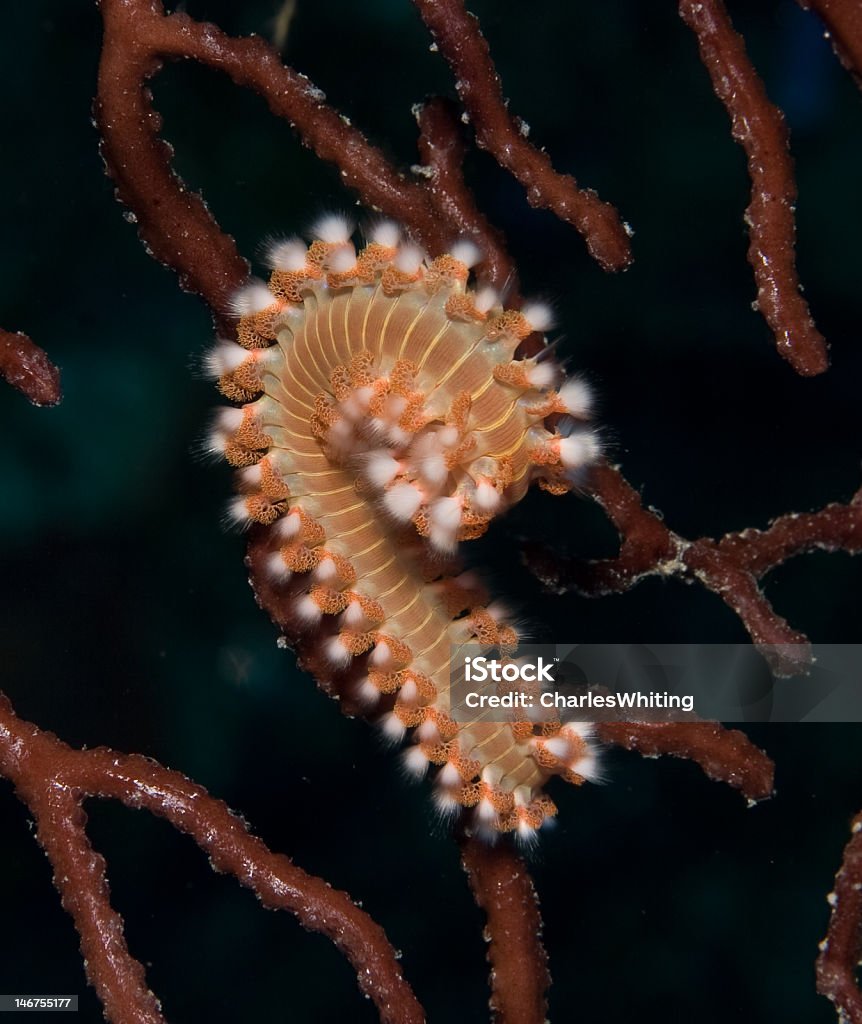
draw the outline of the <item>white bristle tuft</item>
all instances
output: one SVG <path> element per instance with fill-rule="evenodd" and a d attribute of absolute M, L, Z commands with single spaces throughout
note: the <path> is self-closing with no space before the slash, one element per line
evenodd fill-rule
<path fill-rule="evenodd" d="M 537 841 L 537 831 L 525 821 L 521 820 L 517 826 L 517 836 L 519 843 L 525 846 L 533 846 Z"/>
<path fill-rule="evenodd" d="M 444 529 L 432 524 L 429 530 L 429 534 L 428 539 L 435 550 L 439 553 L 445 555 L 453 554 L 457 548 L 457 530 L 452 530 Z"/>
<path fill-rule="evenodd" d="M 365 469 L 365 474 L 369 481 L 375 486 L 382 489 L 392 482 L 402 470 L 401 463 L 397 460 L 386 450 L 377 450 L 369 453 L 366 458 Z"/>
<path fill-rule="evenodd" d="M 412 244 L 408 244 L 400 247 L 394 261 L 394 265 L 397 270 L 403 273 L 411 276 L 417 273 L 423 263 L 425 257 L 423 251 L 418 247 Z"/>
<path fill-rule="evenodd" d="M 276 298 L 269 290 L 266 284 L 259 280 L 253 280 L 235 292 L 230 301 L 230 309 L 237 315 L 241 317 L 257 313 L 269 308 L 277 302 Z"/>
<path fill-rule="evenodd" d="M 339 636 L 331 638 L 325 645 L 326 656 L 330 663 L 338 668 L 342 668 L 348 665 L 352 659 L 352 655 Z"/>
<path fill-rule="evenodd" d="M 381 693 L 367 677 L 364 677 L 357 686 L 356 695 L 359 700 L 367 707 L 373 707 L 380 701 Z"/>
<path fill-rule="evenodd" d="M 403 522 L 410 522 L 422 503 L 425 496 L 414 484 L 403 482 L 395 485 L 384 493 L 384 504 L 388 512 L 396 519 Z"/>
<path fill-rule="evenodd" d="M 402 741 L 406 732 L 406 728 L 397 715 L 393 712 L 385 715 L 380 724 L 381 729 L 385 737 L 394 743 Z"/>
<path fill-rule="evenodd" d="M 515 788 L 513 792 L 514 802 L 517 807 L 526 807 L 532 798 L 532 793 L 530 787 L 521 785 Z"/>
<path fill-rule="evenodd" d="M 307 593 L 297 600 L 295 607 L 297 617 L 305 623 L 312 624 L 320 621 L 322 617 L 322 611 L 312 596 Z"/>
<path fill-rule="evenodd" d="M 544 333 L 552 327 L 554 322 L 553 312 L 550 307 L 543 303 L 533 302 L 527 304 L 522 307 L 521 311 L 531 327 L 535 331 Z"/>
<path fill-rule="evenodd" d="M 203 444 L 203 449 L 207 454 L 212 456 L 223 455 L 227 448 L 228 441 L 228 437 L 222 430 L 213 430 L 207 437 Z"/>
<path fill-rule="evenodd" d="M 261 464 L 258 463 L 241 470 L 239 474 L 241 480 L 244 485 L 250 487 L 256 487 L 260 485 L 262 476 Z"/>
<path fill-rule="evenodd" d="M 476 816 L 479 821 L 485 824 L 492 824 L 497 818 L 497 812 L 490 800 L 484 797 L 478 804 L 476 808 Z"/>
<path fill-rule="evenodd" d="M 584 431 L 580 431 L 560 439 L 558 443 L 561 463 L 567 468 L 572 469 L 584 466 L 596 461 L 600 453 L 598 441 L 594 434 Z"/>
<path fill-rule="evenodd" d="M 345 217 L 339 214 L 329 214 L 321 218 L 312 226 L 311 233 L 313 237 L 331 245 L 341 245 L 348 242 L 353 232 L 353 224 Z"/>
<path fill-rule="evenodd" d="M 301 239 L 293 238 L 275 242 L 267 248 L 265 259 L 267 264 L 271 269 L 292 272 L 298 272 L 305 269 L 308 249 L 306 245 Z"/>
<path fill-rule="evenodd" d="M 482 769 L 481 778 L 483 782 L 490 786 L 494 786 L 498 784 L 504 774 L 499 765 L 493 764 L 489 764 Z"/>
<path fill-rule="evenodd" d="M 460 239 L 450 248 L 450 255 L 463 264 L 470 269 L 482 260 L 482 253 L 479 247 L 472 241 L 468 239 Z"/>
<path fill-rule="evenodd" d="M 406 681 L 399 691 L 399 700 L 411 705 L 417 701 L 419 694 L 418 688 L 415 680 L 411 678 Z"/>
<path fill-rule="evenodd" d="M 595 752 L 591 751 L 572 762 L 569 766 L 571 770 L 582 776 L 588 781 L 596 783 L 602 781 L 602 774 L 598 758 Z"/>
<path fill-rule="evenodd" d="M 501 498 L 499 493 L 492 483 L 487 480 L 481 480 L 476 487 L 472 499 L 472 504 L 481 512 L 490 514 L 494 512 L 499 506 Z"/>
<path fill-rule="evenodd" d="M 372 650 L 369 656 L 369 664 L 379 668 L 388 665 L 391 659 L 391 647 L 384 641 L 378 641 Z"/>
<path fill-rule="evenodd" d="M 425 458 L 420 461 L 417 468 L 419 474 L 425 482 L 434 487 L 440 487 L 445 481 L 449 474 L 445 459 L 442 452 Z"/>
<path fill-rule="evenodd" d="M 294 510 L 277 522 L 276 530 L 283 539 L 291 539 L 298 535 L 301 529 L 302 521 L 298 511 Z"/>
<path fill-rule="evenodd" d="M 352 244 L 347 244 L 332 252 L 327 256 L 326 263 L 326 269 L 334 273 L 345 273 L 355 268 L 356 264 L 356 251 Z"/>
<path fill-rule="evenodd" d="M 439 730 L 435 720 L 428 718 L 417 727 L 416 732 L 418 739 L 424 742 L 438 742 L 440 735 Z"/>
<path fill-rule="evenodd" d="M 289 579 L 292 575 L 292 571 L 285 563 L 280 551 L 272 552 L 267 558 L 266 563 L 266 573 L 271 579 L 283 582 Z"/>
<path fill-rule="evenodd" d="M 594 736 L 596 731 L 595 724 L 590 722 L 576 722 L 572 721 L 563 725 L 561 732 L 565 734 L 567 733 L 578 737 L 582 739 L 588 739 Z"/>
<path fill-rule="evenodd" d="M 459 438 L 459 433 L 456 427 L 452 426 L 446 426 L 437 431 L 437 438 L 444 447 L 450 447 L 456 444 Z"/>
<path fill-rule="evenodd" d="M 340 408 L 344 416 L 348 419 L 354 422 L 364 419 L 367 414 L 368 406 L 374 390 L 370 387 L 364 387 L 356 390 L 346 399 L 340 403 Z"/>
<path fill-rule="evenodd" d="M 220 341 L 218 345 L 204 356 L 204 365 L 207 375 L 214 379 L 234 370 L 249 358 L 249 352 L 240 345 L 227 341 Z"/>
<path fill-rule="evenodd" d="M 345 625 L 349 628 L 356 628 L 362 625 L 366 619 L 359 600 L 354 598 L 350 601 L 342 614 L 342 619 Z"/>
<path fill-rule="evenodd" d="M 396 223 L 389 221 L 381 221 L 374 226 L 370 233 L 369 237 L 373 243 L 389 248 L 395 248 L 399 245 L 401 238 L 401 230 Z"/>
<path fill-rule="evenodd" d="M 229 520 L 234 523 L 243 527 L 247 527 L 252 522 L 246 504 L 246 498 L 241 496 L 232 500 L 229 504 L 227 512 Z"/>
<path fill-rule="evenodd" d="M 461 805 L 457 801 L 451 793 L 444 789 L 436 788 L 434 794 L 433 799 L 437 810 L 440 815 L 445 818 L 452 818 L 458 813 Z"/>
<path fill-rule="evenodd" d="M 558 374 L 558 370 L 556 364 L 551 360 L 545 360 L 533 364 L 525 368 L 525 376 L 532 387 L 539 390 L 545 390 L 552 386 L 556 379 Z"/>
<path fill-rule="evenodd" d="M 593 402 L 591 388 L 582 380 L 575 377 L 566 381 L 559 390 L 559 396 L 568 413 L 581 419 L 587 419 L 591 414 Z"/>
<path fill-rule="evenodd" d="M 345 457 L 354 452 L 357 446 L 357 440 L 353 426 L 346 420 L 342 418 L 333 423 L 329 429 L 326 436 L 327 443 Z"/>
<path fill-rule="evenodd" d="M 432 524 L 442 531 L 447 532 L 456 531 L 461 523 L 463 504 L 459 497 L 452 496 L 437 499 L 430 505 L 429 516 Z"/>
<path fill-rule="evenodd" d="M 483 287 L 475 292 L 473 296 L 473 303 L 476 309 L 481 313 L 486 314 L 501 304 L 501 300 L 499 295 L 493 288 L 487 287 Z"/>
<path fill-rule="evenodd" d="M 437 777 L 440 784 L 447 787 L 454 786 L 461 782 L 461 776 L 456 766 L 451 762 L 447 762 L 441 769 Z"/>
<path fill-rule="evenodd" d="M 397 426 L 390 426 L 386 432 L 386 437 L 393 446 L 401 448 L 405 446 L 409 443 L 411 436 L 410 432 Z"/>
<path fill-rule="evenodd" d="M 511 616 L 511 609 L 503 602 L 499 601 L 495 601 L 487 606 L 486 610 L 495 623 L 500 624 L 510 621 Z"/>
<path fill-rule="evenodd" d="M 221 429 L 229 432 L 233 432 L 239 429 L 243 422 L 244 418 L 244 413 L 242 408 L 232 407 L 224 407 L 217 412 L 217 424 Z"/>
<path fill-rule="evenodd" d="M 544 741 L 544 748 L 553 756 L 559 760 L 563 760 L 570 752 L 570 745 L 565 738 L 559 736 L 551 737 Z"/>
<path fill-rule="evenodd" d="M 333 581 L 337 576 L 337 569 L 335 561 L 330 556 L 324 556 L 312 572 L 312 577 L 317 581 L 323 583 Z"/>
<path fill-rule="evenodd" d="M 419 746 L 411 746 L 402 754 L 402 762 L 406 771 L 412 776 L 420 779 L 427 772 L 428 764 L 428 759 Z"/>

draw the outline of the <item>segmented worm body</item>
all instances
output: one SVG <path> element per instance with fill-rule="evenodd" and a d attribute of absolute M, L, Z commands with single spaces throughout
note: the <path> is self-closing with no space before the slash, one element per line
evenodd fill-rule
<path fill-rule="evenodd" d="M 457 645 L 477 643 L 509 655 L 517 645 L 516 631 L 473 574 L 459 571 L 457 543 L 482 535 L 493 518 L 522 497 L 531 481 L 556 494 L 571 490 L 573 474 L 597 457 L 598 443 L 587 425 L 590 395 L 582 381 L 564 378 L 550 358 L 514 359 L 520 341 L 548 326 L 549 312 L 540 305 L 505 311 L 496 293 L 469 285 L 470 267 L 479 256 L 469 243 L 457 243 L 448 254 L 429 260 L 390 224 L 379 225 L 358 255 L 347 223 L 331 216 L 319 225 L 311 246 L 294 239 L 270 247 L 270 284 L 250 284 L 236 299 L 239 344 L 220 342 L 208 361 L 224 395 L 239 405 L 221 411 L 210 445 L 239 470 L 239 495 L 231 509 L 236 520 L 258 525 L 251 568 L 263 587 L 282 591 L 283 627 L 328 689 L 362 705 L 394 740 L 412 732 L 404 762 L 417 775 L 436 765 L 436 801 L 443 811 L 473 808 L 476 827 L 488 833 L 514 831 L 528 839 L 556 809 L 542 786 L 554 774 L 578 785 L 596 771 L 587 725 L 514 715 L 508 722 L 477 719 L 460 725 L 450 716 L 450 667 Z"/>

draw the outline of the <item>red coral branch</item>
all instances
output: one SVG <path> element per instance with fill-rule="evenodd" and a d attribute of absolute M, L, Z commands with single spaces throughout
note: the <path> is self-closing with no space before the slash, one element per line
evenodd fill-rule
<path fill-rule="evenodd" d="M 134 213 L 141 238 L 152 256 L 178 273 L 180 286 L 203 297 L 214 311 L 225 312 L 229 297 L 248 277 L 248 265 L 237 251 L 232 238 L 221 231 L 201 197 L 187 189 L 171 167 L 172 148 L 158 136 L 162 121 L 152 107 L 152 95 L 144 84 L 160 69 L 159 51 L 146 36 L 161 31 L 168 41 L 181 26 L 164 17 L 158 0 L 101 0 L 104 34 L 95 112 L 102 137 L 102 152 L 107 171 L 116 183 L 116 196 Z"/>
<path fill-rule="evenodd" d="M 606 722 L 597 724 L 597 733 L 601 741 L 635 751 L 647 757 L 667 755 L 689 759 L 698 764 L 710 779 L 726 783 L 739 790 L 750 801 L 758 801 L 772 796 L 774 779 L 774 766 L 771 759 L 738 730 L 729 730 L 714 722 L 679 722 L 669 723 L 629 722 Z"/>
<path fill-rule="evenodd" d="M 690 542 L 671 530 L 656 512 L 643 506 L 640 496 L 616 468 L 603 463 L 592 471 L 588 488 L 620 533 L 621 545 L 618 557 L 587 561 L 561 558 L 545 546 L 527 545 L 524 549 L 525 564 L 552 592 L 563 593 L 571 590 L 593 597 L 625 592 L 646 576 L 676 577 L 688 582 L 696 580 L 716 594 L 738 615 L 750 636 L 779 676 L 804 671 L 811 661 L 810 642 L 776 612 L 758 586 L 759 577 L 791 557 L 815 549 L 862 553 L 862 489 L 847 505 L 833 504 L 808 515 L 790 514 L 774 520 L 767 530 L 748 530 L 727 535 L 717 542 L 709 537 Z"/>
<path fill-rule="evenodd" d="M 529 874 L 521 858 L 505 843 L 493 847 L 473 837 L 461 841 L 462 860 L 476 903 L 486 914 L 489 940 L 488 959 L 491 966 L 491 1007 L 495 1024 L 542 1024 L 546 1019 L 546 992 L 550 982 L 545 951 L 541 941 L 542 922 L 536 892 Z"/>
<path fill-rule="evenodd" d="M 260 39 L 234 39 L 183 14 L 166 15 L 159 0 L 101 0 L 105 37 L 96 110 L 103 133 L 105 162 L 151 253 L 178 272 L 183 287 L 201 294 L 217 314 L 224 314 L 230 294 L 246 277 L 248 267 L 199 196 L 190 193 L 173 172 L 170 149 L 158 136 L 160 122 L 146 84 L 165 58 L 198 60 L 262 96 L 320 158 L 334 163 L 363 202 L 401 220 L 432 253 L 459 231 L 479 238 L 487 255 L 485 271 L 499 286 L 512 271 L 501 239 L 485 221 L 463 181 L 461 131 L 452 110 L 435 100 L 420 113 L 420 157 L 431 173 L 425 181 L 411 181 L 339 115 L 305 77 L 282 64 L 275 51 Z M 33 802 L 42 841 L 57 864 L 72 856 L 76 892 L 64 900 L 75 917 L 102 998 L 135 999 L 145 1020 L 160 1020 L 140 967 L 126 951 L 119 920 L 107 902 L 103 865 L 86 838 L 81 802 L 88 794 L 109 797 L 159 813 L 195 838 L 220 870 L 229 870 L 274 906 L 282 906 L 334 939 L 349 957 L 386 1020 L 420 1020 L 421 1010 L 404 982 L 381 930 L 349 901 L 254 840 L 228 809 L 192 783 L 140 757 L 70 750 L 58 740 L 18 721 L 6 704 L 0 706 L 0 767 Z M 859 506 L 831 506 L 810 517 L 783 517 L 768 529 L 690 542 L 671 532 L 616 470 L 599 467 L 591 488 L 622 535 L 620 557 L 591 563 L 570 563 L 550 582 L 595 593 L 623 591 L 651 572 L 700 580 L 739 612 L 756 642 L 771 644 L 805 640 L 776 615 L 758 588 L 757 579 L 774 564 L 813 546 L 859 550 Z M 825 347 L 799 295 L 793 260 L 795 186 L 781 116 L 770 104 L 722 8 L 715 1 L 696 5 L 683 0 L 679 10 L 697 32 L 704 61 L 734 120 L 734 131 L 747 150 L 753 183 L 751 251 L 762 306 L 783 353 L 802 374 L 825 368 Z M 456 75 L 458 93 L 482 145 L 526 187 L 531 204 L 548 208 L 581 231 L 597 261 L 608 269 L 622 269 L 631 258 L 627 232 L 613 208 L 554 170 L 547 156 L 528 143 L 520 123 L 508 113 L 486 42 L 460 0 L 416 0 L 417 6 Z M 541 1021 L 548 978 L 535 893 L 522 864 L 506 846 L 493 850 L 468 841 L 462 853 L 474 893 L 488 917 L 494 1010 L 500 1021 Z M 645 754 L 668 753 L 693 759 L 708 773 L 757 800 L 772 790 L 771 762 L 740 735 L 710 723 L 650 724 L 605 723 L 602 738 Z M 278 621 L 285 612 L 263 588 L 257 596 Z"/>
<path fill-rule="evenodd" d="M 434 98 L 416 110 L 420 131 L 418 146 L 421 160 L 429 176 L 427 188 L 435 207 L 447 223 L 459 225 L 462 232 L 472 236 L 483 251 L 483 261 L 477 268 L 478 275 L 498 288 L 507 292 L 510 302 L 513 291 L 517 291 L 517 274 L 501 233 L 489 223 L 479 209 L 472 194 L 465 184 L 462 165 L 465 151 L 465 147 L 460 120 L 454 105 L 440 98 Z"/>
<path fill-rule="evenodd" d="M 826 26 L 834 49 L 844 67 L 848 69 L 856 80 L 858 85 L 862 86 L 862 0 L 799 0 L 801 6 L 816 12 Z"/>
<path fill-rule="evenodd" d="M 821 951 L 817 961 L 817 990 L 832 1001 L 838 1012 L 841 1024 L 862 1024 L 862 993 L 857 982 L 857 971 L 862 955 L 862 812 L 853 820 L 851 838 L 845 849 L 841 867 L 836 877 L 833 892 L 829 898 L 832 908 L 827 934 L 821 945 Z"/>
<path fill-rule="evenodd" d="M 745 149 L 752 186 L 751 201 L 745 216 L 750 232 L 749 258 L 758 288 L 757 303 L 772 331 L 780 354 L 801 374 L 808 376 L 824 372 L 828 367 L 827 345 L 812 319 L 807 303 L 801 296 L 794 255 L 796 186 L 783 113 L 769 101 L 762 81 L 748 59 L 743 38 L 736 33 L 721 0 L 679 0 L 680 15 L 697 36 L 701 58 L 710 75 L 714 90 L 731 116 L 733 137 Z"/>
<path fill-rule="evenodd" d="M 202 296 L 215 311 L 225 312 L 230 295 L 247 278 L 248 266 L 237 252 L 232 239 L 220 230 L 201 197 L 188 191 L 171 168 L 171 148 L 158 137 L 160 122 L 144 84 L 160 69 L 159 58 L 193 59 L 228 75 L 234 82 L 263 96 L 274 114 L 288 121 L 319 157 L 338 165 L 345 185 L 355 189 L 365 203 L 409 225 L 419 241 L 433 251 L 440 249 L 456 228 L 442 220 L 422 185 L 407 180 L 354 128 L 323 100 L 323 94 L 304 76 L 283 65 L 275 50 L 261 38 L 232 39 L 214 25 L 197 22 L 186 14 L 165 15 L 159 0 L 100 0 L 105 32 L 96 107 L 107 170 L 117 184 L 117 196 L 135 213 L 142 238 L 154 256 L 178 272 L 183 287 Z"/>
<path fill-rule="evenodd" d="M 414 0 L 416 7 L 453 72 L 459 97 L 474 128 L 478 145 L 487 151 L 523 185 L 531 206 L 549 209 L 562 220 L 574 226 L 584 238 L 591 254 L 605 270 L 622 270 L 631 262 L 630 234 L 613 206 L 600 200 L 593 190 L 580 188 L 573 177 L 555 171 L 547 154 L 527 141 L 525 127 L 509 113 L 499 78 L 475 16 L 466 11 L 462 0 Z"/>
<path fill-rule="evenodd" d="M 158 1001 L 147 988 L 142 965 L 129 954 L 120 917 L 110 905 L 103 858 L 94 851 L 85 832 L 86 815 L 81 804 L 86 797 L 113 798 L 132 808 L 145 808 L 192 837 L 218 871 L 232 874 L 241 884 L 255 892 L 265 906 L 293 913 L 304 927 L 329 937 L 354 966 L 361 991 L 374 1001 L 382 1021 L 394 1024 L 420 1024 L 425 1015 L 401 973 L 396 953 L 380 927 L 345 894 L 299 869 L 286 856 L 271 852 L 222 801 L 212 798 L 203 787 L 141 755 L 123 755 L 106 748 L 75 751 L 57 738 L 18 718 L 8 700 L 0 693 L 0 773 L 14 783 L 18 795 L 36 817 L 38 838 L 53 866 L 55 883 L 78 931 L 89 978 L 102 1001 L 109 1019 L 119 1024 L 162 1024 Z"/>
<path fill-rule="evenodd" d="M 13 333 L 0 329 L 0 376 L 26 396 L 33 405 L 40 406 L 50 406 L 57 405 L 61 399 L 60 371 L 51 361 L 45 352 L 26 335 L 20 332 Z"/>

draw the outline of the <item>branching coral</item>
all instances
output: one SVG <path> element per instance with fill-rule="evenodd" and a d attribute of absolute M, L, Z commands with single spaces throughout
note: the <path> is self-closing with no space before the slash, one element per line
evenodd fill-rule
<path fill-rule="evenodd" d="M 365 203 L 397 217 L 434 255 L 454 233 L 473 235 L 487 256 L 479 274 L 500 285 L 512 276 L 512 266 L 499 234 L 488 226 L 461 177 L 462 141 L 457 110 L 434 99 L 419 112 L 419 152 L 431 174 L 421 183 L 408 179 L 333 110 L 306 79 L 284 66 L 261 39 L 239 40 L 181 14 L 165 15 L 157 0 L 102 0 L 105 34 L 97 104 L 106 164 L 152 255 L 176 270 L 184 287 L 207 300 L 222 331 L 232 330 L 227 297 L 247 278 L 247 264 L 202 202 L 177 179 L 145 84 L 164 59 L 187 58 L 212 66 L 266 98 L 273 112 L 291 122 L 319 158 L 335 163 Z M 0 731 L 0 766 L 38 820 L 40 840 L 50 856 L 64 903 L 74 916 L 93 980 L 112 1020 L 160 1020 L 159 1010 L 122 938 L 120 920 L 107 903 L 103 865 L 84 834 L 81 801 L 92 794 L 151 809 L 195 837 L 221 870 L 230 870 L 269 902 L 290 909 L 331 936 L 350 957 L 385 1020 L 421 1020 L 421 1011 L 400 976 L 391 951 L 376 924 L 348 901 L 253 840 L 227 809 L 194 785 L 135 755 L 74 751 L 17 718 L 4 703 Z M 539 552 L 527 551 L 527 559 L 551 585 L 601 593 L 625 590 L 651 572 L 699 580 L 730 604 L 778 670 L 797 669 L 806 657 L 805 640 L 777 615 L 757 587 L 760 576 L 793 555 L 815 548 L 858 552 L 862 519 L 859 497 L 806 516 L 782 516 L 767 529 L 734 532 L 719 540 L 685 541 L 665 527 L 615 468 L 598 467 L 588 486 L 622 536 L 619 559 L 551 567 Z M 768 104 L 719 4 L 683 5 L 680 12 L 696 27 L 709 69 L 724 67 L 741 82 L 741 106 L 727 101 L 734 118 L 746 117 L 746 101 L 754 104 L 747 151 L 753 166 L 752 243 L 762 307 L 783 353 L 802 374 L 824 369 L 824 348 L 798 295 L 792 263 L 792 179 L 777 113 Z M 620 269 L 629 259 L 627 235 L 613 209 L 556 172 L 505 111 L 499 81 L 476 23 L 457 1 L 423 3 L 417 5 L 458 78 L 460 97 L 480 143 L 528 188 L 530 201 L 573 222 L 602 266 Z M 493 850 L 464 838 L 464 860 L 477 902 L 488 914 L 494 1013 L 502 1022 L 544 1020 L 547 972 L 534 893 L 523 863 L 506 845 Z M 634 724 L 602 726 L 602 738 L 647 755 L 666 753 L 693 759 L 712 777 L 727 781 L 754 801 L 772 792 L 771 763 L 742 735 L 708 723 L 662 726 Z M 854 836 L 836 890 L 838 901 L 828 946 L 818 968 L 821 991 L 834 996 L 848 1021 L 862 1020 L 853 978 L 858 951 L 859 907 L 852 894 L 859 881 Z M 57 401 L 56 378 L 23 336 L 3 335 L 3 375 L 39 403 Z M 821 17 L 836 19 L 840 51 L 852 61 L 855 25 L 844 4 L 817 4 Z M 257 596 L 277 621 L 284 619 L 277 595 L 259 587 Z"/>

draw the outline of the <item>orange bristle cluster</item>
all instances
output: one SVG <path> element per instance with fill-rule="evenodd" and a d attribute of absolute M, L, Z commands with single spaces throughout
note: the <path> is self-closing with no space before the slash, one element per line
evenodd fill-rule
<path fill-rule="evenodd" d="M 515 831 L 526 839 L 556 810 L 541 786 L 555 773 L 577 784 L 596 774 L 588 727 L 574 723 L 482 720 L 458 725 L 449 715 L 451 645 L 475 643 L 507 653 L 517 647 L 517 631 L 492 604 L 473 575 L 457 572 L 450 560 L 459 542 L 482 535 L 492 519 L 521 498 L 532 481 L 554 493 L 568 491 L 577 471 L 597 458 L 599 443 L 587 426 L 589 391 L 581 380 L 567 379 L 550 359 L 514 359 L 519 342 L 550 323 L 544 306 L 505 311 L 494 291 L 470 287 L 470 265 L 479 258 L 470 243 L 457 243 L 449 253 L 429 260 L 390 223 L 375 228 L 367 245 L 357 253 L 346 221 L 330 216 L 318 225 L 313 243 L 291 240 L 270 247 L 271 282 L 251 284 L 236 297 L 239 345 L 221 341 L 207 363 L 225 397 L 244 405 L 220 413 L 209 444 L 239 470 L 239 496 L 230 507 L 234 519 L 268 528 L 267 565 L 271 586 L 289 587 L 297 629 L 309 629 L 334 672 L 352 672 L 354 695 L 396 740 L 411 729 L 413 742 L 404 761 L 417 774 L 434 764 L 440 809 L 473 808 L 476 827 L 489 833 Z"/>

